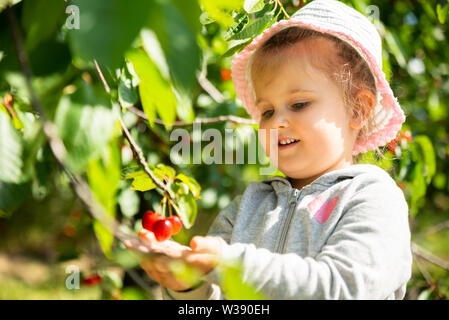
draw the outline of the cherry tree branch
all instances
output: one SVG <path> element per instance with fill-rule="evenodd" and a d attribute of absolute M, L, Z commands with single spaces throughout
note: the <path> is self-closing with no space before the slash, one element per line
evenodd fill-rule
<path fill-rule="evenodd" d="M 189 122 L 175 121 L 172 126 L 189 126 L 195 124 L 207 124 L 219 122 L 230 121 L 237 124 L 241 124 L 252 125 L 257 124 L 257 122 L 253 120 L 232 115 L 224 115 L 216 117 L 208 118 L 203 118 L 197 117 L 193 122 Z M 144 112 L 133 106 L 126 108 L 131 112 L 135 113 L 139 117 L 147 121 L 148 121 L 148 117 Z M 155 119 L 155 123 L 159 124 L 164 125 L 163 121 L 159 119 Z"/>
<path fill-rule="evenodd" d="M 27 54 L 24 48 L 19 26 L 13 11 L 9 5 L 6 10 L 14 44 L 15 50 L 17 54 L 19 65 L 24 76 L 28 92 L 29 92 L 32 107 L 36 112 L 41 123 L 43 131 L 49 143 L 50 149 L 60 169 L 66 174 L 69 179 L 69 183 L 74 192 L 88 212 L 118 238 L 123 241 L 132 238 L 139 240 L 137 236 L 128 233 L 120 229 L 117 221 L 109 216 L 103 206 L 96 199 L 88 184 L 79 176 L 75 174 L 66 166 L 64 161 L 67 151 L 62 140 L 59 137 L 55 124 L 49 120 L 43 107 L 32 85 L 32 74 Z"/>
<path fill-rule="evenodd" d="M 139 146 L 134 140 L 119 114 L 118 118 L 122 128 L 124 137 L 127 139 L 136 158 L 138 163 L 153 182 L 160 190 L 162 190 L 164 195 L 170 202 L 177 211 L 179 211 L 179 208 L 176 204 L 175 200 L 171 196 L 167 189 L 166 185 L 165 185 L 157 178 L 149 167 L 141 148 Z M 105 88 L 106 92 L 110 93 L 110 88 L 106 81 L 102 71 L 96 60 L 94 62 L 95 66 L 101 80 Z M 119 103 L 121 105 L 119 100 L 118 104 Z"/>

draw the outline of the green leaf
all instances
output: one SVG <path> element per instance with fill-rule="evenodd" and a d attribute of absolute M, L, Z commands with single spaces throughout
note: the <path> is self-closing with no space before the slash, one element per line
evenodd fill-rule
<path fill-rule="evenodd" d="M 200 198 L 201 187 L 199 183 L 193 178 L 185 175 L 186 174 L 179 173 L 181 174 L 176 175 L 175 179 L 178 179 L 187 185 L 190 191 L 191 191 L 195 198 Z"/>
<path fill-rule="evenodd" d="M 28 50 L 33 48 L 38 44 L 53 37 L 66 19 L 65 10 L 67 5 L 65 2 L 58 0 L 34 0 L 32 1 L 26 1 L 23 3 L 22 16 L 21 18 L 26 37 L 25 40 L 25 44 Z"/>
<path fill-rule="evenodd" d="M 449 5 L 446 3 L 442 6 L 441 4 L 437 4 L 436 10 L 438 19 L 441 24 L 444 24 L 446 20 L 449 9 Z"/>
<path fill-rule="evenodd" d="M 72 4 L 79 7 L 80 15 L 80 28 L 68 30 L 72 51 L 80 58 L 88 62 L 94 59 L 112 69 L 119 67 L 123 62 L 124 55 L 138 35 L 140 30 L 145 24 L 154 5 L 153 1 L 145 0 L 135 0 L 131 1 L 125 0 L 73 0 Z"/>
<path fill-rule="evenodd" d="M 176 171 L 175 169 L 169 166 L 160 163 L 158 164 L 157 164 L 155 169 L 154 170 L 155 172 L 160 174 L 162 176 L 168 180 L 173 180 L 175 179 Z"/>
<path fill-rule="evenodd" d="M 190 229 L 192 226 L 196 218 L 197 212 L 197 205 L 195 199 L 192 194 L 187 194 L 189 195 L 179 195 L 177 203 L 179 207 L 180 210 L 181 211 L 177 212 L 183 223 L 183 225 L 186 229 Z"/>
<path fill-rule="evenodd" d="M 182 92 L 176 91 L 175 89 L 175 94 L 177 103 L 176 107 L 179 118 L 183 121 L 187 123 L 193 122 L 195 118 L 195 115 L 191 98 L 191 96 Z"/>
<path fill-rule="evenodd" d="M 239 40 L 233 41 L 230 43 L 229 48 L 222 56 L 223 58 L 232 56 L 235 53 L 239 51 L 248 45 L 252 40 L 253 39 L 246 39 L 244 40 Z"/>
<path fill-rule="evenodd" d="M 106 148 L 103 149 L 100 158 L 90 161 L 87 167 L 87 175 L 90 187 L 99 201 L 105 208 L 112 218 L 115 216 L 115 211 L 116 201 L 115 196 L 117 192 L 120 180 L 120 149 L 118 143 L 118 139 L 113 139 Z"/>
<path fill-rule="evenodd" d="M 7 183 L 20 183 L 22 179 L 22 172 L 23 162 L 22 158 L 23 152 L 23 148 L 22 137 L 12 124 L 8 116 L 4 113 L 0 111 L 0 180 Z"/>
<path fill-rule="evenodd" d="M 83 81 L 79 90 L 70 96 L 64 96 L 61 100 L 57 109 L 55 117 L 55 123 L 58 129 L 59 135 L 62 139 L 67 150 L 66 163 L 72 170 L 78 173 L 82 171 L 90 160 L 96 158 L 101 152 L 111 138 L 113 133 L 116 118 L 110 106 L 110 102 L 103 90 L 85 85 Z"/>
<path fill-rule="evenodd" d="M 385 37 L 384 35 L 385 40 L 390 52 L 393 54 L 400 67 L 405 68 L 407 64 L 406 52 L 400 41 L 399 37 L 394 33 L 388 30 L 385 31 Z"/>
<path fill-rule="evenodd" d="M 253 288 L 242 280 L 242 266 L 236 262 L 222 262 L 219 268 L 221 272 L 219 272 L 221 283 L 221 287 L 223 290 L 227 300 L 264 300 L 264 297 Z"/>
<path fill-rule="evenodd" d="M 221 25 L 224 29 L 228 29 L 234 22 L 234 20 L 231 15 L 232 11 L 239 11 L 243 8 L 244 0 L 217 0 L 213 1 L 207 0 L 198 0 L 203 10 L 208 13 L 209 17 L 214 20 Z"/>
<path fill-rule="evenodd" d="M 435 174 L 436 170 L 436 157 L 434 149 L 431 141 L 428 136 L 423 135 L 419 135 L 414 138 L 415 143 L 419 146 L 420 150 L 421 157 L 424 166 L 422 174 L 426 179 L 426 183 L 429 184 Z"/>
<path fill-rule="evenodd" d="M 176 276 L 178 280 L 190 287 L 191 287 L 197 284 L 201 279 L 201 273 L 194 267 L 180 260 L 172 260 L 169 264 L 169 268 L 172 273 Z"/>
<path fill-rule="evenodd" d="M 245 39 L 252 38 L 262 33 L 273 19 L 275 14 L 271 13 L 270 13 L 244 27 L 240 32 L 233 35 L 230 39 L 233 40 L 240 40 Z"/>
<path fill-rule="evenodd" d="M 249 19 L 247 14 L 244 14 L 240 13 L 233 19 L 236 19 L 235 26 L 231 27 L 226 33 L 224 37 L 225 40 L 227 40 L 233 36 L 235 34 L 241 31 L 246 24 L 248 23 Z"/>
<path fill-rule="evenodd" d="M 138 99 L 137 94 L 132 86 L 132 80 L 121 76 L 118 89 L 119 96 L 119 100 L 122 107 L 126 108 L 132 106 L 136 104 Z"/>
<path fill-rule="evenodd" d="M 264 2 L 264 0 L 245 0 L 244 3 L 244 9 L 247 13 L 251 13 L 259 11 L 263 9 L 265 5 Z"/>
<path fill-rule="evenodd" d="M 183 16 L 185 20 L 189 25 L 192 31 L 196 33 L 201 31 L 201 24 L 199 18 L 202 12 L 197 0 L 170 0 L 176 7 Z"/>
<path fill-rule="evenodd" d="M 2 215 L 2 211 L 7 212 L 11 212 L 15 210 L 21 204 L 26 201 L 31 193 L 31 186 L 29 182 L 20 184 L 7 183 L 0 180 L 0 218 Z"/>
<path fill-rule="evenodd" d="M 428 289 L 424 289 L 426 290 L 421 291 L 418 297 L 417 296 L 417 300 L 431 300 L 432 296 L 432 290 Z"/>
<path fill-rule="evenodd" d="M 151 126 L 154 126 L 155 110 L 157 111 L 164 123 L 167 130 L 170 129 L 176 118 L 176 98 L 168 82 L 164 79 L 159 70 L 144 50 L 140 49 L 136 49 L 129 52 L 127 57 L 133 65 L 135 71 L 140 79 L 139 90 L 140 95 L 144 112 L 147 114 Z"/>
<path fill-rule="evenodd" d="M 130 173 L 125 176 L 125 179 L 133 179 L 132 184 L 132 190 L 142 191 L 142 192 L 154 189 L 156 186 L 149 176 L 142 170 L 136 172 Z"/>
<path fill-rule="evenodd" d="M 120 180 L 120 156 L 118 139 L 113 139 L 103 151 L 100 158 L 89 162 L 87 168 L 87 174 L 89 185 L 93 193 L 101 205 L 105 208 L 106 212 L 111 218 L 115 218 L 116 196 Z M 113 242 L 114 236 L 99 220 L 94 220 L 94 230 L 96 234 L 104 253 L 107 258 L 112 259 L 112 254 L 111 247 Z"/>
<path fill-rule="evenodd" d="M 0 0 L 0 12 L 1 12 L 9 5 L 13 6 L 14 5 L 22 1 L 23 0 Z"/>
<path fill-rule="evenodd" d="M 189 17 L 190 24 L 196 21 L 196 26 L 193 30 L 183 15 L 176 6 L 166 1 L 158 1 L 158 4 L 152 8 L 149 20 L 148 27 L 153 30 L 156 34 L 167 61 L 172 82 L 175 87 L 187 94 L 191 93 L 196 83 L 196 72 L 200 66 L 200 50 L 196 40 L 196 34 L 199 29 L 198 25 L 199 21 L 200 11 L 194 10 Z M 178 4 L 180 8 L 184 8 L 186 4 L 182 5 Z"/>
<path fill-rule="evenodd" d="M 124 189 L 120 194 L 118 198 L 118 202 L 120 207 L 120 209 L 123 215 L 130 218 L 137 214 L 139 209 L 140 203 L 140 199 L 136 192 L 130 189 Z"/>
<path fill-rule="evenodd" d="M 93 223 L 94 231 L 98 240 L 103 251 L 103 252 L 108 259 L 113 259 L 113 254 L 111 249 L 113 244 L 114 238 L 113 234 L 98 220 L 94 220 Z"/>

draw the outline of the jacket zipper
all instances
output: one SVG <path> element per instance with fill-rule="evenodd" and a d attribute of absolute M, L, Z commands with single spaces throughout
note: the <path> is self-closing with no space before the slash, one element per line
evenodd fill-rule
<path fill-rule="evenodd" d="M 277 250 L 278 253 L 283 253 L 285 249 L 286 242 L 286 238 L 293 216 L 294 210 L 296 207 L 297 202 L 300 191 L 299 190 L 295 188 L 292 193 L 295 195 L 295 201 L 294 201 L 290 204 L 288 213 L 287 214 L 287 218 L 285 223 L 283 224 L 282 228 L 282 232 L 279 244 Z M 289 199 L 291 198 L 290 196 Z"/>

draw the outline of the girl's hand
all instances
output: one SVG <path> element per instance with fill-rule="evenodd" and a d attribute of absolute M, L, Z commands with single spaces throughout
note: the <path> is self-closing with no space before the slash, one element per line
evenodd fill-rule
<path fill-rule="evenodd" d="M 141 253 L 147 253 L 151 252 L 157 254 L 146 257 L 141 260 L 140 265 L 147 273 L 151 278 L 163 286 L 173 290 L 180 291 L 185 290 L 190 288 L 190 286 L 179 281 L 170 270 L 169 265 L 174 260 L 181 260 L 197 269 L 203 275 L 211 271 L 218 263 L 219 257 L 221 253 L 221 242 L 219 238 L 209 236 L 205 237 L 195 236 L 190 242 L 190 247 L 184 246 L 172 240 L 167 240 L 159 242 L 156 240 L 152 232 L 143 229 L 139 234 L 140 239 L 144 242 L 146 246 L 139 245 L 130 241 L 124 241 L 125 246 L 129 248 L 133 247 L 138 249 Z"/>

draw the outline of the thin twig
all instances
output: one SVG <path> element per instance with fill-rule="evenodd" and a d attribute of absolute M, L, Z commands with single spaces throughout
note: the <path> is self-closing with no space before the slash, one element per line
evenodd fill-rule
<path fill-rule="evenodd" d="M 423 248 L 417 245 L 416 243 L 412 242 L 411 246 L 412 248 L 412 252 L 417 255 L 426 260 L 438 266 L 447 270 L 449 270 L 449 262 L 429 252 Z"/>
<path fill-rule="evenodd" d="M 423 237 L 428 236 L 428 235 L 442 230 L 446 228 L 449 228 L 449 220 L 447 220 L 429 228 L 423 232 L 415 236 L 415 239 L 422 239 Z"/>
<path fill-rule="evenodd" d="M 279 5 L 285 16 L 289 19 L 290 19 L 290 17 L 285 10 L 283 6 L 281 1 L 280 0 L 276 0 L 276 1 Z"/>
<path fill-rule="evenodd" d="M 221 103 L 225 101 L 224 97 L 219 90 L 217 90 L 213 84 L 207 79 L 207 56 L 204 54 L 203 56 L 201 72 L 197 72 L 197 78 L 198 82 L 201 86 L 216 102 Z"/>
<path fill-rule="evenodd" d="M 99 74 L 101 80 L 104 86 L 107 93 L 110 93 L 110 88 L 98 64 L 96 60 L 94 60 L 94 63 L 97 70 Z"/>
<path fill-rule="evenodd" d="M 251 125 L 257 124 L 257 122 L 253 120 L 232 115 L 225 115 L 211 118 L 203 118 L 197 117 L 193 122 L 189 122 L 175 121 L 172 126 L 190 126 L 196 124 L 207 124 L 221 122 L 230 121 L 234 123 L 240 124 Z M 135 114 L 139 117 L 147 121 L 148 121 L 147 115 L 142 111 L 133 106 L 132 106 L 127 108 L 127 109 Z M 155 119 L 155 123 L 163 125 L 165 123 L 159 119 Z"/>
<path fill-rule="evenodd" d="M 429 271 L 425 270 L 423 266 L 422 267 L 420 261 L 421 259 L 425 260 L 423 258 L 418 255 L 416 255 L 416 257 L 415 261 L 418 268 L 420 272 L 423 276 L 425 280 L 429 287 L 430 287 L 433 285 L 433 281 L 431 275 L 427 272 Z"/>

